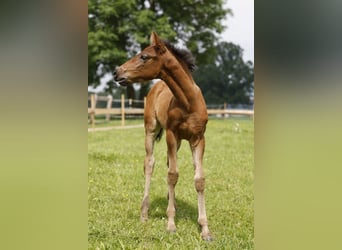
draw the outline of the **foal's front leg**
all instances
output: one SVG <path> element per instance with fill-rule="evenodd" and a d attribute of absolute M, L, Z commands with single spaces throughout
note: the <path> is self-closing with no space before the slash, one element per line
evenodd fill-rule
<path fill-rule="evenodd" d="M 168 202 L 167 213 L 168 219 L 167 230 L 171 232 L 175 232 L 176 230 L 176 226 L 174 220 L 176 210 L 175 207 L 175 187 L 178 180 L 178 176 L 177 157 L 177 150 L 180 144 L 180 142 L 176 137 L 174 133 L 170 130 L 167 130 L 166 134 L 166 138 L 168 150 L 168 174 L 167 178 L 168 188 Z"/>
<path fill-rule="evenodd" d="M 190 146 L 192 151 L 193 161 L 195 172 L 194 180 L 195 184 L 195 188 L 198 194 L 198 222 L 201 227 L 201 235 L 204 240 L 208 240 L 209 241 L 212 239 L 209 231 L 207 218 L 205 206 L 204 190 L 205 188 L 205 180 L 203 168 L 202 164 L 203 154 L 204 154 L 205 142 L 204 135 L 203 137 L 196 146 L 192 146 L 190 141 Z"/>
<path fill-rule="evenodd" d="M 147 130 L 146 129 L 145 142 L 145 146 L 146 154 L 144 163 L 144 167 L 145 183 L 144 195 L 141 206 L 141 221 L 145 222 L 148 218 L 149 198 L 149 194 L 151 179 L 153 172 L 154 164 L 155 162 L 153 154 L 153 150 L 155 139 L 155 132 L 151 132 Z"/>

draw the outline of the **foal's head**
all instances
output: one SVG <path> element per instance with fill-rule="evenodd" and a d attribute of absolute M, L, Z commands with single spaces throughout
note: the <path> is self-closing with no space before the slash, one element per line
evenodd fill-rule
<path fill-rule="evenodd" d="M 151 45 L 146 48 L 141 52 L 119 67 L 116 67 L 114 74 L 114 80 L 120 84 L 125 86 L 130 83 L 139 82 L 150 80 L 157 78 L 161 70 L 162 64 L 163 64 L 161 59 L 159 56 L 163 54 L 166 50 L 164 42 L 160 40 L 156 33 L 153 32 L 151 36 Z"/>
<path fill-rule="evenodd" d="M 151 45 L 146 48 L 140 53 L 119 67 L 116 68 L 114 72 L 114 80 L 121 85 L 127 85 L 128 83 L 139 82 L 150 80 L 158 78 L 164 64 L 170 56 L 176 57 L 186 71 L 193 71 L 195 67 L 195 61 L 190 51 L 182 49 L 177 48 L 167 42 L 162 41 L 155 32 L 152 32 L 151 37 Z"/>

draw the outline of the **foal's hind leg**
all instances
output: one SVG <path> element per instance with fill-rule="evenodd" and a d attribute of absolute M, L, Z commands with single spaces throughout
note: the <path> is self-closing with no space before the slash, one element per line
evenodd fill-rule
<path fill-rule="evenodd" d="M 190 146 L 192 151 L 193 161 L 195 172 L 194 183 L 195 181 L 195 188 L 198 194 L 198 222 L 201 227 L 201 235 L 204 240 L 211 240 L 210 232 L 208 227 L 208 223 L 206 214 L 205 203 L 204 193 L 205 185 L 205 180 L 202 162 L 204 152 L 205 142 L 204 136 L 198 143 L 197 145 L 191 145 L 190 141 Z"/>
<path fill-rule="evenodd" d="M 145 145 L 146 154 L 144 164 L 145 183 L 144 196 L 142 201 L 141 210 L 141 221 L 146 221 L 148 218 L 149 198 L 149 194 L 151 179 L 153 172 L 154 165 L 155 161 L 154 159 L 153 152 L 154 144 L 156 137 L 160 131 L 160 129 L 150 129 L 145 125 L 146 126 Z"/>

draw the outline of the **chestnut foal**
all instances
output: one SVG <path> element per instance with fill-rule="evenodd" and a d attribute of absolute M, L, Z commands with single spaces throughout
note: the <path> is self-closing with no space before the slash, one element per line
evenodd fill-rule
<path fill-rule="evenodd" d="M 163 129 L 166 130 L 168 177 L 167 175 L 168 191 L 168 202 L 167 213 L 168 219 L 167 230 L 173 232 L 176 230 L 174 219 L 176 210 L 175 207 L 175 188 L 178 178 L 177 152 L 181 144 L 182 139 L 188 140 L 192 151 L 193 162 L 195 173 L 194 180 L 195 184 L 195 188 L 198 194 L 198 222 L 201 227 L 201 235 L 204 240 L 211 240 L 206 214 L 204 193 L 205 183 L 202 162 L 205 144 L 205 140 L 204 135 L 208 118 L 205 102 L 200 89 L 195 83 L 190 72 L 195 68 L 194 60 L 190 52 L 186 50 L 179 49 L 161 40 L 156 33 L 152 32 L 151 37 L 151 45 L 134 57 L 119 67 L 115 69 L 114 78 L 119 84 L 125 86 L 130 83 L 145 81 L 159 78 L 163 80 L 156 83 L 152 88 L 147 96 L 144 114 L 145 134 L 145 143 L 146 155 L 144 163 L 145 185 L 144 195 L 141 208 L 141 220 L 146 221 L 148 217 L 149 197 L 150 184 L 154 166 L 154 162 L 153 149 L 155 140 L 159 140 L 162 134 Z"/>

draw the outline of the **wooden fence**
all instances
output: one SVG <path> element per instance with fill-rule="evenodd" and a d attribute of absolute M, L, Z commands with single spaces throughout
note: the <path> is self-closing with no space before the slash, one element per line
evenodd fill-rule
<path fill-rule="evenodd" d="M 111 115 L 117 115 L 121 116 L 121 125 L 125 127 L 125 115 L 144 115 L 144 108 L 125 107 L 126 101 L 124 95 L 121 95 L 121 100 L 113 100 L 113 97 L 111 95 L 105 96 L 98 96 L 95 94 L 91 94 L 88 100 L 90 100 L 90 107 L 88 107 L 88 114 L 90 118 L 90 121 L 93 127 L 95 126 L 95 115 L 105 115 L 108 122 L 110 119 Z M 209 115 L 214 115 L 218 116 L 227 117 L 231 115 L 237 115 L 253 117 L 254 115 L 254 110 L 236 109 L 226 109 L 227 105 L 225 103 L 222 109 L 207 109 Z M 98 101 L 106 101 L 106 108 L 97 108 L 96 105 Z M 119 108 L 113 108 L 111 104 L 115 101 L 121 103 Z M 128 100 L 129 105 L 130 107 L 134 100 Z M 144 107 L 146 102 L 146 97 L 144 98 Z"/>

